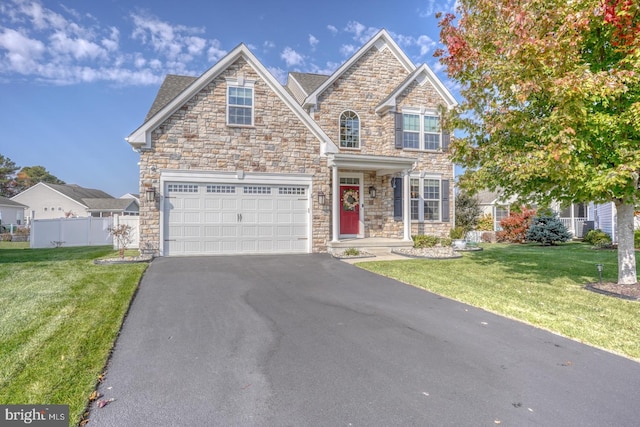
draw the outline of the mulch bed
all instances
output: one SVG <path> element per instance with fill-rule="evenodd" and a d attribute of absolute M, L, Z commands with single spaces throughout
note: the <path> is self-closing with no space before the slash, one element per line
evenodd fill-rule
<path fill-rule="evenodd" d="M 592 291 L 603 294 L 629 300 L 640 300 L 640 282 L 632 285 L 621 285 L 614 282 L 605 282 L 601 283 L 600 282 L 587 284 L 586 288 Z"/>

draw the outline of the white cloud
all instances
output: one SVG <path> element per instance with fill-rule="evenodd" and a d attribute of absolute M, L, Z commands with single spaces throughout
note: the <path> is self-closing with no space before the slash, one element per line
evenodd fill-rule
<path fill-rule="evenodd" d="M 354 45 L 348 44 L 346 45 L 342 45 L 339 50 L 342 56 L 343 55 L 345 57 L 350 56 L 356 51 L 356 47 Z"/>
<path fill-rule="evenodd" d="M 227 51 L 223 49 L 220 40 L 214 39 L 209 41 L 210 46 L 207 52 L 207 57 L 209 62 L 216 62 L 220 59 L 227 54 Z"/>
<path fill-rule="evenodd" d="M 17 76 L 28 76 L 39 82 L 54 84 L 70 84 L 102 81 L 122 85 L 158 84 L 166 73 L 197 74 L 227 53 L 219 40 L 203 37 L 204 28 L 177 25 L 160 19 L 146 12 L 137 11 L 129 15 L 129 21 L 124 23 L 132 28 L 102 25 L 94 16 L 83 11 L 81 7 L 72 8 L 59 4 L 50 6 L 41 0 L 0 0 L 0 80 L 11 81 Z M 121 34 L 127 34 L 128 39 L 126 48 L 121 43 Z"/>
<path fill-rule="evenodd" d="M 291 48 L 287 46 L 283 51 L 280 56 L 285 62 L 288 67 L 304 64 L 304 57 L 300 54 Z"/>
<path fill-rule="evenodd" d="M 311 34 L 309 34 L 309 43 L 313 51 L 319 42 L 319 39 L 318 39 L 314 36 Z"/>
<path fill-rule="evenodd" d="M 273 41 L 267 40 L 263 42 L 263 50 L 266 51 L 267 51 L 275 47 L 275 43 Z"/>
<path fill-rule="evenodd" d="M 336 35 L 338 33 L 338 29 L 335 26 L 331 25 L 327 25 L 327 28 L 331 34 Z"/>
<path fill-rule="evenodd" d="M 373 27 L 368 27 L 356 21 L 350 21 L 345 28 L 345 31 L 353 34 L 353 39 L 363 44 L 372 38 L 380 29 Z"/>
<path fill-rule="evenodd" d="M 13 69 L 20 73 L 27 73 L 36 66 L 38 61 L 42 56 L 46 48 L 44 44 L 38 40 L 32 39 L 17 31 L 10 29 L 5 29 L 0 35 L 0 50 L 6 50 L 5 61 L 0 62 L 0 67 L 9 69 Z"/>
<path fill-rule="evenodd" d="M 285 70 L 281 68 L 277 67 L 267 67 L 268 71 L 282 84 L 284 85 L 286 83 L 288 76 L 288 72 Z"/>
<path fill-rule="evenodd" d="M 417 37 L 404 35 L 402 34 L 391 33 L 391 35 L 397 42 L 402 48 L 406 50 L 410 48 L 417 47 L 419 50 L 418 58 L 424 57 L 426 55 L 430 52 L 433 51 L 436 45 L 436 42 L 432 40 L 429 36 L 425 35 L 421 35 Z"/>

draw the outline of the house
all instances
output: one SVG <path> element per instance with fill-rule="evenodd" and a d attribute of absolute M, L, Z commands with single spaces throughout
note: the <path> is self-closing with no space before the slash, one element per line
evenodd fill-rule
<path fill-rule="evenodd" d="M 132 198 L 118 199 L 100 190 L 84 188 L 77 185 L 61 185 L 41 182 L 10 198 L 14 201 L 27 206 L 27 217 L 28 221 L 35 219 L 49 219 L 65 217 L 84 217 L 88 216 L 101 217 L 110 216 L 114 214 L 131 215 L 137 215 L 139 211 L 139 203 Z"/>
<path fill-rule="evenodd" d="M 617 231 L 616 226 L 617 220 L 615 204 L 611 202 L 599 204 L 593 202 L 585 203 L 567 203 L 553 202 L 550 207 L 552 212 L 556 213 L 559 219 L 567 229 L 574 237 L 581 238 L 591 229 L 599 229 L 610 235 L 613 242 L 617 242 Z M 479 192 L 476 196 L 483 214 L 491 215 L 494 220 L 494 231 L 500 231 L 500 221 L 510 213 L 510 206 L 517 201 L 517 197 L 503 198 L 500 191 L 491 191 L 485 190 Z"/>
<path fill-rule="evenodd" d="M 25 209 L 27 209 L 27 206 L 7 198 L 0 196 L 0 226 L 7 227 L 12 226 L 21 226 L 25 223 L 24 219 Z"/>
<path fill-rule="evenodd" d="M 357 247 L 360 239 L 379 238 L 397 245 L 411 246 L 412 234 L 448 235 L 454 216 L 453 178 L 454 167 L 448 156 L 449 134 L 441 130 L 440 112 L 458 105 L 450 92 L 426 65 L 415 66 L 386 30 L 381 30 L 331 75 L 291 73 L 283 87 L 244 44 L 239 45 L 199 77 L 167 75 L 142 125 L 126 139 L 140 154 L 140 251 L 162 256 L 255 253 L 298 253 L 327 252 L 339 247 Z"/>
<path fill-rule="evenodd" d="M 140 200 L 140 195 L 136 193 L 127 193 L 121 196 L 120 195 L 120 199 L 134 199 L 138 204 L 139 206 Z"/>
<path fill-rule="evenodd" d="M 497 190 L 497 191 L 481 190 L 475 196 L 483 215 L 490 215 L 493 219 L 493 231 L 501 231 L 500 221 L 504 218 L 509 216 L 511 204 L 515 201 L 515 197 L 506 198 L 502 196 L 501 191 Z"/>

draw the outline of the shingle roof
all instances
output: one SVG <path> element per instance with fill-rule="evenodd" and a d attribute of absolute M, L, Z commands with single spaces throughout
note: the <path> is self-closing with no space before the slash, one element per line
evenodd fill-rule
<path fill-rule="evenodd" d="M 89 211 L 123 211 L 131 205 L 136 203 L 134 199 L 98 198 L 84 198 L 83 201 L 86 206 L 87 206 Z"/>
<path fill-rule="evenodd" d="M 145 122 L 148 120 L 165 106 L 171 102 L 174 98 L 182 92 L 192 83 L 198 78 L 196 77 L 167 74 L 165 78 L 147 115 L 145 118 Z"/>
<path fill-rule="evenodd" d="M 0 196 L 0 206 L 7 206 L 19 208 L 27 208 L 27 206 L 4 197 Z"/>
<path fill-rule="evenodd" d="M 74 184 L 72 185 L 65 185 L 51 184 L 47 183 L 46 185 L 53 189 L 74 200 L 84 205 L 83 199 L 90 198 L 98 198 L 113 199 L 113 197 L 107 193 L 101 190 L 84 188 Z"/>
<path fill-rule="evenodd" d="M 310 73 L 290 72 L 289 74 L 298 82 L 307 95 L 311 93 L 316 89 L 330 77 L 327 75 L 316 74 Z"/>

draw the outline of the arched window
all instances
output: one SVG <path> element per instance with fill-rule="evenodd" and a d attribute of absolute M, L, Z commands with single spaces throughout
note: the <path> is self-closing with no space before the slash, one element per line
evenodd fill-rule
<path fill-rule="evenodd" d="M 360 123 L 358 115 L 354 111 L 346 110 L 340 116 L 340 133 L 339 137 L 340 141 L 339 144 L 341 148 L 360 148 Z"/>

